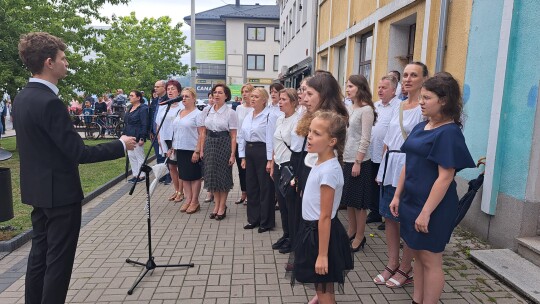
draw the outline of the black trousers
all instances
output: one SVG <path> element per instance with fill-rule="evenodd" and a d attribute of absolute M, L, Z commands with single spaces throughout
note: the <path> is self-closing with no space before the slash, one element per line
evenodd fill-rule
<path fill-rule="evenodd" d="M 373 201 L 368 202 L 368 205 L 370 212 L 375 212 L 375 214 L 379 214 L 379 206 L 380 188 L 379 184 L 373 178 L 372 184 L 373 190 L 376 195 L 374 195 L 374 197 Z M 372 164 L 374 174 L 377 175 L 378 170 L 379 172 L 380 163 L 376 163 L 370 160 L 371 166 Z"/>
<path fill-rule="evenodd" d="M 296 234 L 295 223 L 294 203 L 296 194 L 296 191 L 294 187 L 289 187 L 285 197 L 282 195 L 279 189 L 279 181 L 281 172 L 280 167 L 276 164 L 274 164 L 274 169 L 273 176 L 275 188 L 275 192 L 277 197 L 283 230 L 283 237 L 291 237 Z M 286 162 L 281 165 L 281 169 L 284 166 L 288 166 L 291 162 Z"/>
<path fill-rule="evenodd" d="M 51 208 L 41 208 L 35 207 L 31 214 L 33 230 L 32 244 L 28 259 L 25 283 L 25 304 L 56 304 L 65 302 L 71 276 L 79 234 L 81 222 L 81 204 L 77 203 L 68 206 Z"/>
<path fill-rule="evenodd" d="M 246 187 L 248 199 L 247 210 L 248 223 L 253 224 L 259 224 L 261 228 L 271 228 L 275 227 L 275 190 L 272 179 L 266 169 L 267 160 L 266 157 L 266 144 L 261 142 L 255 143 L 246 143 L 245 155 L 246 163 Z"/>
<path fill-rule="evenodd" d="M 239 177 L 241 189 L 242 193 L 246 191 L 246 170 L 241 167 L 241 160 L 239 156 L 238 148 L 238 144 L 237 143 L 235 154 L 237 168 L 239 173 Z"/>

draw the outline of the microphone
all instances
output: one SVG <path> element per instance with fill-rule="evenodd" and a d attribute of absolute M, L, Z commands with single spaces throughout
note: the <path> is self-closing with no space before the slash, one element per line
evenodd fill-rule
<path fill-rule="evenodd" d="M 179 102 L 183 100 L 183 97 L 182 96 L 178 96 L 178 97 L 163 101 L 158 104 L 161 105 L 168 105 L 172 104 L 176 102 Z"/>

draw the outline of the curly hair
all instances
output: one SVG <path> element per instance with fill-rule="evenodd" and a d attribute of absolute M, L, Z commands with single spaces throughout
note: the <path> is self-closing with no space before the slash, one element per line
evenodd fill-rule
<path fill-rule="evenodd" d="M 423 87 L 424 89 L 433 93 L 438 96 L 439 99 L 444 102 L 441 109 L 441 114 L 445 117 L 450 118 L 461 128 L 463 128 L 463 105 L 461 92 L 459 84 L 455 78 L 448 72 L 439 72 L 424 82 Z"/>
<path fill-rule="evenodd" d="M 314 112 L 318 110 L 328 111 L 332 111 L 344 117 L 348 120 L 348 112 L 343 102 L 343 97 L 340 86 L 335 78 L 329 73 L 320 73 L 307 80 L 307 86 L 318 92 L 320 100 L 318 108 L 313 111 Z M 312 113 L 307 112 L 299 121 L 296 129 L 296 133 L 301 136 L 307 136 L 309 130 L 309 126 L 313 117 Z"/>
<path fill-rule="evenodd" d="M 21 36 L 18 46 L 19 57 L 32 74 L 39 74 L 43 71 L 44 65 L 44 61 L 50 58 L 54 61 L 56 58 L 58 51 L 65 51 L 67 47 L 63 40 L 46 32 L 32 32 Z"/>
<path fill-rule="evenodd" d="M 327 131 L 331 138 L 336 138 L 336 143 L 334 147 L 337 153 L 338 160 L 342 165 L 343 161 L 343 155 L 345 146 L 346 138 L 346 133 L 348 122 L 346 118 L 339 114 L 335 112 L 331 111 L 318 111 L 313 114 L 313 119 L 317 118 L 325 121 L 329 122 L 329 127 Z"/>

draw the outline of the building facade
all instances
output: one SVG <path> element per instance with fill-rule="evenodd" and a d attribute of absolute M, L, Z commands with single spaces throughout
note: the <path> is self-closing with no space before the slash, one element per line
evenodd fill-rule
<path fill-rule="evenodd" d="M 279 27 L 279 13 L 277 5 L 241 5 L 239 0 L 235 4 L 227 5 L 195 14 L 195 52 L 197 72 L 196 85 L 197 94 L 204 97 L 215 83 L 226 83 L 231 89 L 234 96 L 239 96 L 242 84 L 250 82 L 255 86 L 268 87 L 277 76 L 279 48 L 279 42 L 275 37 Z M 190 26 L 190 16 L 186 16 L 183 20 Z"/>
<path fill-rule="evenodd" d="M 292 87 L 297 88 L 303 78 L 312 74 L 316 57 L 317 13 L 318 6 L 316 1 L 308 0 L 277 0 L 280 11 L 280 25 L 279 34 L 280 47 L 279 80 L 287 87 Z"/>

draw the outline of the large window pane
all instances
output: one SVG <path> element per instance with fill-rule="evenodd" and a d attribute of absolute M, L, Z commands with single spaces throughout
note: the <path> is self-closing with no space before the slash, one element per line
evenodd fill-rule
<path fill-rule="evenodd" d="M 260 41 L 265 41 L 265 28 L 257 28 L 257 37 L 256 39 Z"/>
<path fill-rule="evenodd" d="M 278 55 L 274 55 L 274 71 L 278 71 L 279 65 L 279 57 Z"/>
<path fill-rule="evenodd" d="M 264 70 L 265 68 L 265 56 L 258 55 L 256 59 L 257 60 L 256 67 L 257 70 Z"/>
<path fill-rule="evenodd" d="M 257 56 L 252 55 L 248 55 L 248 58 L 247 69 L 252 70 L 254 70 L 256 66 L 255 65 L 255 57 Z"/>
<path fill-rule="evenodd" d="M 255 40 L 256 38 L 256 28 L 254 28 L 248 27 L 248 34 L 247 39 L 250 40 Z"/>

